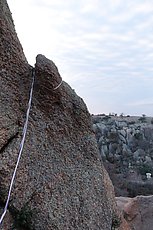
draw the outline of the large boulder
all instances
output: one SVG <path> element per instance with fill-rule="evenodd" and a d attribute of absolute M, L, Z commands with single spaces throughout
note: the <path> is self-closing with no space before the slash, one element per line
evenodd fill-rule
<path fill-rule="evenodd" d="M 88 229 L 92 230 L 97 229 L 109 230 L 120 226 L 120 216 L 117 211 L 114 195 L 113 187 L 109 178 L 98 155 L 98 151 L 96 141 L 92 129 L 90 115 L 82 99 L 76 95 L 76 94 L 67 83 L 63 82 L 59 88 L 55 90 L 62 80 L 55 64 L 42 55 L 38 55 L 36 59 L 34 91 L 27 135 L 25 144 L 12 192 L 7 214 L 3 224 L 3 229 L 17 229 L 23 230 L 27 229 L 38 230 Z M 22 136 L 22 129 L 24 123 L 32 77 L 32 67 L 28 65 L 21 46 L 16 34 L 12 18 L 6 0 L 0 0 L 0 86 L 1 90 L 0 103 L 0 207 L 1 214 L 6 200 L 11 178 L 16 162 L 18 154 L 19 146 Z M 118 220 L 117 225 L 114 219 Z"/>

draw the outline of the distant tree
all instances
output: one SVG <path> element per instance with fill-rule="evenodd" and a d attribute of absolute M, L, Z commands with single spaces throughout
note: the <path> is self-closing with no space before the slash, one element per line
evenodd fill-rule
<path fill-rule="evenodd" d="M 138 119 L 141 123 L 146 123 L 147 122 L 146 119 L 146 115 L 144 114 L 141 115 L 143 116 Z"/>
<path fill-rule="evenodd" d="M 124 115 L 123 111 L 120 115 L 120 116 L 122 119 Z"/>
<path fill-rule="evenodd" d="M 107 116 L 114 116 L 113 113 L 109 112 L 109 115 Z"/>

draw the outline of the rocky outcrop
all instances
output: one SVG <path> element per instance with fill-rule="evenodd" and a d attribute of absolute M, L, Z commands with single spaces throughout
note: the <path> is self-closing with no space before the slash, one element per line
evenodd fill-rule
<path fill-rule="evenodd" d="M 152 230 L 153 222 L 153 196 L 138 196 L 134 198 L 120 197 L 118 197 L 116 198 L 118 205 L 122 211 L 124 216 L 126 220 L 129 224 L 131 228 L 131 229 L 138 230 Z"/>
<path fill-rule="evenodd" d="M 105 165 L 107 169 L 115 187 L 115 191 L 117 196 L 129 196 L 133 197 L 137 195 L 148 195 L 152 194 L 153 182 L 153 178 L 147 179 L 147 173 L 153 174 L 153 126 L 151 118 L 141 117 L 125 117 L 107 116 L 104 115 L 100 116 L 93 116 L 93 127 L 96 137 L 101 157 L 102 157 Z"/>
<path fill-rule="evenodd" d="M 120 224 L 120 217 L 117 212 L 113 189 L 111 182 L 98 156 L 98 151 L 96 141 L 93 133 L 91 120 L 85 104 L 81 98 L 77 96 L 67 83 L 63 82 L 61 86 L 56 90 L 53 89 L 62 81 L 60 75 L 54 63 L 46 58 L 42 55 L 38 55 L 36 59 L 34 91 L 27 136 L 23 152 L 12 193 L 8 212 L 3 224 L 4 230 L 11 229 L 21 230 L 30 229 L 34 230 L 77 229 L 101 229 L 105 230 L 116 229 Z M 21 140 L 23 123 L 24 123 L 32 76 L 32 67 L 28 65 L 15 31 L 10 11 L 5 0 L 0 0 L 0 86 L 1 90 L 0 111 L 0 198 L 1 213 L 6 199 L 11 178 L 17 158 L 19 146 Z"/>

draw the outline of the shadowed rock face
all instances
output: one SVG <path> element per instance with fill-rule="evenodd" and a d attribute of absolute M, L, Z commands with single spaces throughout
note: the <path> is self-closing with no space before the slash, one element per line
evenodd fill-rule
<path fill-rule="evenodd" d="M 96 229 L 111 230 L 114 216 L 118 218 L 115 205 L 113 188 L 110 180 L 98 157 L 98 150 L 94 135 L 92 131 L 90 116 L 83 101 L 70 87 L 67 83 L 63 82 L 61 86 L 56 90 L 53 89 L 62 81 L 55 64 L 42 55 L 38 55 L 36 59 L 35 72 L 36 73 L 32 106 L 30 116 L 27 137 L 12 193 L 9 209 L 7 216 L 4 220 L 5 229 L 19 229 L 35 229 L 39 230 L 62 229 Z M 6 199 L 12 173 L 14 169 L 17 157 L 27 105 L 32 77 L 31 68 L 28 64 L 24 55 L 20 44 L 15 32 L 13 22 L 6 1 L 0 0 L 0 86 L 1 90 L 0 105 L 0 146 L 1 150 L 0 155 L 0 203 L 2 208 Z"/>

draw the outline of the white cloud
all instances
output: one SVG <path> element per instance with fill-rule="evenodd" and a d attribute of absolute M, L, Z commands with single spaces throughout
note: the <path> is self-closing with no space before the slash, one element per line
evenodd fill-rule
<path fill-rule="evenodd" d="M 153 2 L 152 4 L 150 0 L 150 2 L 148 1 L 149 2 L 146 1 L 140 4 L 137 4 L 135 7 L 134 12 L 135 10 L 135 14 L 138 13 L 146 14 L 151 13 L 153 13 Z"/>

